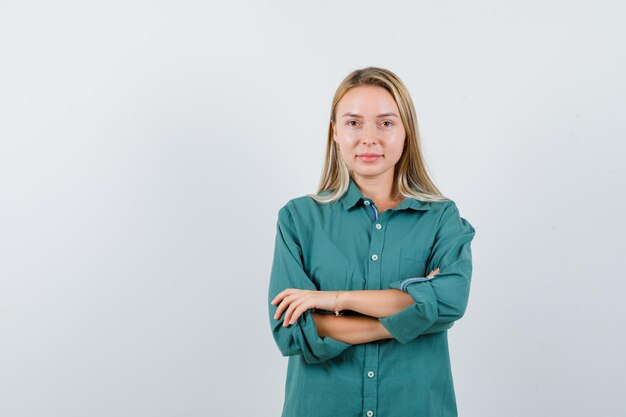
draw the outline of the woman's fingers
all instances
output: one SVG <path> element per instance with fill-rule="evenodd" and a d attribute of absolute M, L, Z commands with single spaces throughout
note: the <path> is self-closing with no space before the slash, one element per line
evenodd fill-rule
<path fill-rule="evenodd" d="M 295 310 L 292 314 L 288 323 L 283 324 L 287 326 L 296 322 L 297 319 L 302 315 L 305 310 L 306 312 L 306 307 L 304 307 L 304 304 L 300 304 Z"/>
<path fill-rule="evenodd" d="M 274 318 L 277 319 L 281 316 L 283 312 L 292 302 L 294 298 L 293 296 L 289 295 L 285 297 L 284 297 L 278 306 L 275 314 Z"/>
<path fill-rule="evenodd" d="M 427 276 L 427 277 L 431 277 L 437 275 L 440 271 L 440 269 L 438 268 L 436 269 L 435 270 L 430 272 Z"/>
<path fill-rule="evenodd" d="M 291 291 L 294 289 L 290 288 L 288 288 L 278 293 L 275 297 L 271 302 L 271 304 L 275 304 L 291 293 Z"/>
<path fill-rule="evenodd" d="M 286 327 L 294 323 L 308 308 L 321 308 L 320 305 L 325 305 L 328 303 L 319 301 L 319 297 L 320 291 L 302 290 L 300 289 L 290 288 L 281 292 L 272 300 L 271 304 L 278 305 L 273 318 L 278 321 L 284 313 L 283 324 Z"/>
<path fill-rule="evenodd" d="M 296 315 L 294 320 L 294 317 L 296 310 L 304 303 L 295 301 L 290 304 L 285 313 L 285 315 L 283 325 L 285 327 L 294 322 L 297 317 Z"/>

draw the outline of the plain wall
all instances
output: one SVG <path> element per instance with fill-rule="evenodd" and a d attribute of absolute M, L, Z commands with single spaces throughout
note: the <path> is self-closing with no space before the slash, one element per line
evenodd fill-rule
<path fill-rule="evenodd" d="M 476 228 L 472 289 L 467 313 L 449 332 L 452 365 L 460 417 L 617 416 L 623 413 L 626 338 L 624 290 L 625 235 L 626 83 L 624 7 L 621 2 L 543 1 L 294 2 L 282 1 L 213 2 L 153 1 L 63 2 L 3 1 L 0 5 L 0 417 L 83 417 L 278 416 L 281 410 L 287 361 L 274 345 L 268 321 L 267 293 L 278 209 L 291 198 L 315 191 L 321 174 L 331 100 L 340 81 L 352 70 L 372 65 L 391 69 L 404 80 L 415 102 L 427 165 L 436 183 Z"/>

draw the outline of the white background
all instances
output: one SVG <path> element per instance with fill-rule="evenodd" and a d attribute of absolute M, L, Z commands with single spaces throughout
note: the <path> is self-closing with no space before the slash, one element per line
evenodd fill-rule
<path fill-rule="evenodd" d="M 278 416 L 281 410 L 287 361 L 273 344 L 268 321 L 267 290 L 278 210 L 288 199 L 316 191 L 322 166 L 331 99 L 340 81 L 352 70 L 370 65 L 388 68 L 403 79 L 415 102 L 428 168 L 437 184 L 476 228 L 472 289 L 467 313 L 448 334 L 459 411 L 461 417 L 623 416 L 625 329 L 625 240 L 626 74 L 624 8 L 619 2 L 546 1 L 290 2 L 124 1 L 1 1 L 0 6 L 0 417 L 83 417 Z"/>

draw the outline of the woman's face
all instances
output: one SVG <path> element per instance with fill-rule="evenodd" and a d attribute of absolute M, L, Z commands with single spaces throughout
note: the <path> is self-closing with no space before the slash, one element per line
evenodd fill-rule
<path fill-rule="evenodd" d="M 368 85 L 353 88 L 347 92 L 337 104 L 336 113 L 336 121 L 333 125 L 333 140 L 339 144 L 341 156 L 352 171 L 359 176 L 374 178 L 386 173 L 391 169 L 391 177 L 393 173 L 393 168 L 402 155 L 403 148 L 406 134 L 400 117 L 400 113 L 395 101 L 389 92 L 381 87 Z"/>

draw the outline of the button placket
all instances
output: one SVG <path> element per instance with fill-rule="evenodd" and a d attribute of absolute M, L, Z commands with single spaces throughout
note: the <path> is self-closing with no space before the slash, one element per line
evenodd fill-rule
<path fill-rule="evenodd" d="M 372 231 L 370 234 L 370 261 L 368 264 L 367 279 L 365 285 L 365 290 L 381 290 L 381 270 L 382 250 L 384 246 L 385 230 L 384 226 L 389 215 L 387 210 L 379 215 L 374 203 L 368 200 L 364 200 L 365 207 L 370 213 Z M 367 417 L 372 417 L 377 407 L 378 391 L 378 387 L 376 375 L 378 369 L 379 343 L 365 343 L 364 379 L 364 400 L 363 404 Z"/>

